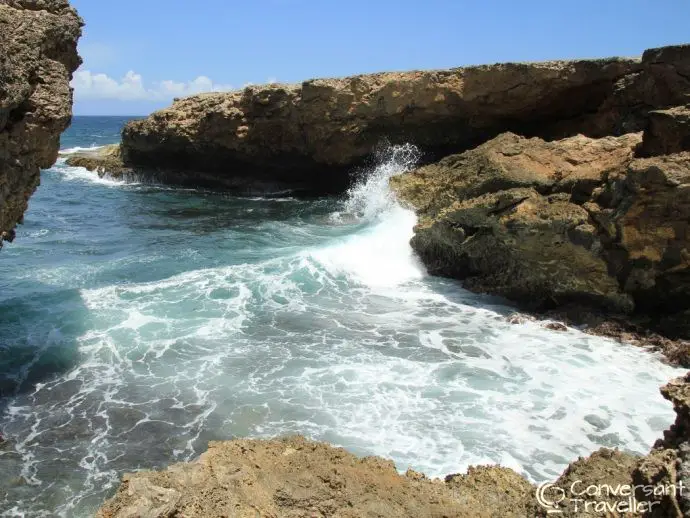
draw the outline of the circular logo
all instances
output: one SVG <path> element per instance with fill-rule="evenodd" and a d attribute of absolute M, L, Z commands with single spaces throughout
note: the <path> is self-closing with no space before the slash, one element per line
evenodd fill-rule
<path fill-rule="evenodd" d="M 559 509 L 559 504 L 564 501 L 566 497 L 565 492 L 563 489 L 550 482 L 539 484 L 536 491 L 536 499 L 539 505 L 550 513 L 560 513 L 563 511 Z"/>

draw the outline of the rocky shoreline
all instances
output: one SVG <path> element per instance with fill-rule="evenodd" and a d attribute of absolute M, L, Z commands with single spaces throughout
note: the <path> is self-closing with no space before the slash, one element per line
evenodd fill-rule
<path fill-rule="evenodd" d="M 670 338 L 664 346 L 672 360 L 688 366 L 690 289 L 690 153 L 685 152 L 638 159 L 635 155 L 645 148 L 641 133 L 596 139 L 580 136 L 550 142 L 506 133 L 472 150 L 393 178 L 391 183 L 399 198 L 416 209 L 419 219 L 411 244 L 431 273 L 460 279 L 469 290 L 505 296 L 528 310 L 555 315 L 574 324 L 590 323 L 589 327 L 611 335 L 629 333 L 644 341 L 640 332 L 648 328 Z M 597 315 L 610 315 L 620 326 L 595 321 Z"/>
<path fill-rule="evenodd" d="M 646 456 L 638 457 L 616 450 L 602 449 L 569 465 L 551 488 L 537 487 L 513 470 L 498 466 L 472 466 L 466 474 L 450 474 L 443 480 L 431 479 L 411 470 L 400 476 L 391 461 L 375 457 L 358 458 L 342 449 L 296 437 L 267 440 L 238 439 L 233 441 L 211 443 L 207 452 L 194 462 L 176 464 L 161 472 L 147 471 L 126 475 L 117 493 L 96 514 L 100 518 L 188 516 L 287 517 L 442 517 L 516 517 L 529 518 L 552 515 L 546 512 L 557 510 L 559 516 L 627 516 L 680 517 L 690 515 L 690 379 L 690 375 L 672 381 L 662 389 L 662 394 L 675 405 L 676 421 Z M 603 487 L 634 487 L 635 508 L 627 496 L 604 494 Z M 601 488 L 597 494 L 579 495 L 582 488 Z M 616 510 L 607 514 L 601 510 L 607 505 Z M 647 494 L 650 488 L 657 488 L 657 494 Z M 561 490 L 567 497 L 561 501 Z"/>
<path fill-rule="evenodd" d="M 676 116 L 650 112 L 686 104 L 689 79 L 688 46 L 678 46 L 646 50 L 640 59 L 610 59 L 500 64 L 432 71 L 395 72 L 354 76 L 340 79 L 315 79 L 292 85 L 276 84 L 249 86 L 236 92 L 202 94 L 177 100 L 169 107 L 127 124 L 122 133 L 122 163 L 139 175 L 172 184 L 241 190 L 254 186 L 265 189 L 275 186 L 319 192 L 341 192 L 351 180 L 350 173 L 368 160 L 375 148 L 383 142 L 400 145 L 410 141 L 424 151 L 426 162 L 471 149 L 505 132 L 551 140 L 583 134 L 595 138 L 624 135 L 645 130 L 650 122 L 664 132 L 669 120 L 680 121 Z M 649 139 L 649 150 L 657 145 Z"/>
<path fill-rule="evenodd" d="M 76 49 L 83 22 L 66 0 L 39 2 L 28 0 L 0 0 L 0 59 L 0 67 L 0 242 L 14 240 L 16 224 L 21 223 L 31 195 L 40 183 L 40 168 L 50 167 L 57 158 L 60 135 L 70 123 L 72 112 L 72 91 L 69 85 L 73 73 L 81 62 Z"/>

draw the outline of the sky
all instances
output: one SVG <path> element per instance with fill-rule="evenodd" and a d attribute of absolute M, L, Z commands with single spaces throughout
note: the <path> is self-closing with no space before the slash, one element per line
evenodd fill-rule
<path fill-rule="evenodd" d="M 640 55 L 646 48 L 690 42 L 690 0 L 415 0 L 240 0 L 119 0 L 115 2 L 99 0 L 71 0 L 86 23 L 78 48 L 84 62 L 74 77 L 75 115 L 144 115 L 170 104 L 173 98 L 204 91 L 219 91 L 268 82 L 295 82 L 318 77 L 334 77 L 390 70 L 433 69 L 500 62 Z"/>

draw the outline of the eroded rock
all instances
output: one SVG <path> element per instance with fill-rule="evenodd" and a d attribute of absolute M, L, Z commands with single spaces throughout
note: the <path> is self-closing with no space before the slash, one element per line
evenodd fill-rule
<path fill-rule="evenodd" d="M 634 158 L 642 137 L 640 133 L 597 139 L 579 136 L 551 142 L 507 133 L 463 154 L 448 156 L 439 162 L 393 178 L 390 183 L 400 199 L 414 206 L 420 218 L 411 243 L 431 273 L 461 279 L 470 290 L 503 295 L 529 309 L 541 311 L 580 306 L 615 314 L 641 314 L 648 318 L 647 324 L 674 338 L 688 338 L 686 313 L 690 306 L 690 154 L 686 152 L 649 158 Z M 688 357 L 676 351 L 675 357 Z"/>
<path fill-rule="evenodd" d="M 649 121 L 644 136 L 643 146 L 641 152 L 649 156 L 662 155 L 690 151 L 690 105 L 674 107 L 666 110 L 656 110 L 648 113 Z"/>
<path fill-rule="evenodd" d="M 363 517 L 473 517 L 475 500 L 464 502 L 444 483 L 410 472 L 409 476 L 399 476 L 392 462 L 376 457 L 358 458 L 342 449 L 296 437 L 270 440 L 239 440 L 211 443 L 207 452 L 194 462 L 174 465 L 162 472 L 142 472 L 126 476 L 117 494 L 102 507 L 97 516 L 101 518 L 119 518 L 127 516 L 158 517 L 176 515 L 194 517 L 229 516 L 244 517 L 307 517 L 316 516 Z M 509 488 L 495 485 L 490 491 L 498 492 Z M 505 516 L 526 516 L 510 513 Z"/>
<path fill-rule="evenodd" d="M 90 171 L 96 172 L 100 177 L 109 176 L 116 178 L 120 178 L 132 173 L 131 169 L 125 166 L 122 160 L 120 145 L 118 144 L 104 146 L 90 150 L 83 150 L 67 155 L 66 164 L 75 167 L 83 167 Z"/>
<path fill-rule="evenodd" d="M 21 222 L 30 197 L 40 182 L 40 168 L 50 167 L 57 157 L 60 134 L 71 121 L 72 93 L 69 84 L 73 72 L 81 62 L 76 49 L 83 22 L 66 0 L 0 0 L 0 242 L 13 239 L 15 225 Z"/>
<path fill-rule="evenodd" d="M 463 279 L 470 289 L 498 294 L 520 302 L 532 309 L 546 309 L 573 302 L 586 303 L 611 310 L 626 312 L 632 310 L 633 303 L 608 268 L 599 231 L 584 203 L 609 175 L 623 172 L 641 138 L 639 134 L 595 139 L 579 136 L 555 142 L 547 142 L 536 138 L 528 139 L 512 134 L 504 134 L 468 152 L 447 157 L 439 162 L 391 179 L 391 183 L 399 198 L 417 207 L 419 218 L 412 244 L 431 273 Z"/>
<path fill-rule="evenodd" d="M 600 115 L 595 123 L 580 116 L 584 113 L 594 113 L 613 92 L 616 80 L 640 70 L 640 60 L 612 58 L 603 60 L 559 61 L 527 64 L 511 63 L 444 70 L 363 75 L 339 79 L 316 79 L 293 85 L 252 86 L 236 92 L 203 94 L 174 101 L 173 105 L 142 120 L 130 122 L 123 130 L 123 154 L 126 164 L 171 182 L 206 184 L 218 187 L 234 187 L 243 182 L 262 179 L 296 186 L 303 185 L 333 191 L 341 191 L 347 183 L 349 169 L 369 156 L 382 139 L 393 144 L 411 142 L 433 155 L 467 148 L 508 129 L 528 134 L 570 134 L 593 131 L 603 134 L 613 130 L 609 115 Z"/>
<path fill-rule="evenodd" d="M 175 516 L 198 517 L 220 516 L 292 518 L 303 517 L 443 517 L 466 518 L 521 517 L 527 518 L 551 516 L 550 510 L 566 517 L 604 516 L 613 517 L 637 516 L 679 518 L 689 513 L 690 453 L 690 379 L 689 375 L 672 381 L 662 389 L 663 395 L 672 401 L 677 414 L 677 422 L 648 455 L 641 457 L 603 448 L 570 464 L 559 478 L 548 486 L 540 501 L 537 497 L 537 487 L 512 470 L 498 466 L 470 467 L 467 473 L 448 475 L 444 481 L 429 478 L 412 470 L 400 476 L 392 462 L 376 457 L 358 458 L 342 449 L 296 437 L 268 440 L 241 439 L 225 442 L 212 442 L 207 452 L 194 462 L 176 464 L 161 472 L 147 471 L 126 475 L 116 495 L 105 503 L 96 516 L 100 518 L 153 517 Z M 641 502 L 648 512 L 634 514 L 624 510 Z M 607 490 L 637 492 L 634 503 L 627 494 L 611 493 Z M 664 493 L 650 494 L 655 489 L 665 489 Z M 614 511 L 600 511 L 607 506 Z"/>

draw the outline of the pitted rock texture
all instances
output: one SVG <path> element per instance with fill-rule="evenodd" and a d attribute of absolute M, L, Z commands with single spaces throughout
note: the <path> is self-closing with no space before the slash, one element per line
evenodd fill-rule
<path fill-rule="evenodd" d="M 126 126 L 123 132 L 123 157 L 127 165 L 163 175 L 163 180 L 179 183 L 199 183 L 225 187 L 260 179 L 329 190 L 343 190 L 347 169 L 361 162 L 383 141 L 398 143 L 411 142 L 430 153 L 444 154 L 450 150 L 464 149 L 508 129 L 528 133 L 570 133 L 587 130 L 602 132 L 614 129 L 609 120 L 600 123 L 607 115 L 592 115 L 613 93 L 617 80 L 641 69 L 640 60 L 611 58 L 602 60 L 562 61 L 528 64 L 501 64 L 444 70 L 364 75 L 338 79 L 316 79 L 293 85 L 252 86 L 236 92 L 203 94 L 175 101 L 172 106 Z"/>
<path fill-rule="evenodd" d="M 83 22 L 66 0 L 0 0 L 0 242 L 13 239 L 15 225 L 21 222 L 30 197 L 40 182 L 40 168 L 50 167 L 57 158 L 60 134 L 71 122 L 72 104 L 72 92 L 69 85 L 73 72 L 81 62 L 76 49 Z"/>
<path fill-rule="evenodd" d="M 461 279 L 470 290 L 502 295 L 534 311 L 558 309 L 573 304 L 614 313 L 640 313 L 650 318 L 650 324 L 673 338 L 688 338 L 687 312 L 690 307 L 690 152 L 636 159 L 635 152 L 641 141 L 641 133 L 599 139 L 577 136 L 549 143 L 537 138 L 526 139 L 508 132 L 472 150 L 393 178 L 391 184 L 400 199 L 415 207 L 420 218 L 411 243 L 431 273 Z"/>
<path fill-rule="evenodd" d="M 534 487 L 512 470 L 495 467 L 477 468 L 466 475 L 449 477 L 448 482 L 433 480 L 411 470 L 401 477 L 392 462 L 376 457 L 358 458 L 342 449 L 296 437 L 273 440 L 239 440 L 211 443 L 207 452 L 194 462 L 177 464 L 162 472 L 142 472 L 125 476 L 118 493 L 99 510 L 97 518 L 186 516 L 191 517 L 213 517 L 230 516 L 239 518 L 274 517 L 338 517 L 342 518 L 383 517 L 397 518 L 450 517 L 493 517 L 498 510 L 506 517 L 532 517 L 536 509 L 529 501 Z"/>
<path fill-rule="evenodd" d="M 449 474 L 444 480 L 431 479 L 412 470 L 400 475 L 391 461 L 376 457 L 358 458 L 342 449 L 296 437 L 268 440 L 239 439 L 226 442 L 212 442 L 206 452 L 193 462 L 176 464 L 163 471 L 146 471 L 125 475 L 117 493 L 100 508 L 96 518 L 167 517 L 309 518 L 316 517 L 364 518 L 446 517 L 459 518 L 528 518 L 552 516 L 537 500 L 535 486 L 513 470 L 498 466 L 470 467 L 466 474 Z M 671 381 L 661 393 L 674 404 L 678 421 L 647 456 L 640 457 L 604 448 L 571 463 L 552 485 L 563 490 L 568 499 L 560 502 L 557 515 L 567 517 L 617 517 L 642 516 L 657 518 L 680 518 L 690 513 L 688 491 L 662 495 L 649 495 L 635 485 L 651 487 L 690 484 L 689 430 L 690 379 L 690 375 Z M 615 511 L 606 513 L 594 509 L 594 505 L 627 503 L 628 497 L 603 493 L 578 495 L 590 486 L 605 487 L 629 486 L 652 512 L 641 515 Z M 558 502 L 559 489 L 545 495 Z M 590 502 L 590 512 L 583 511 L 584 501 Z M 570 498 L 582 498 L 576 505 Z"/>
<path fill-rule="evenodd" d="M 174 101 L 172 106 L 126 126 L 123 132 L 123 157 L 126 165 L 165 182 L 235 189 L 251 184 L 276 185 L 325 191 L 342 191 L 349 181 L 348 173 L 384 141 L 393 144 L 413 142 L 431 158 L 464 151 L 506 131 L 549 139 L 563 138 L 581 133 L 594 138 L 636 132 L 646 129 L 649 111 L 685 104 L 690 90 L 690 45 L 647 50 L 640 59 L 612 59 L 499 64 L 445 70 L 371 74 L 338 79 L 316 79 L 293 85 L 274 84 L 248 87 L 236 92 L 203 94 Z"/>

